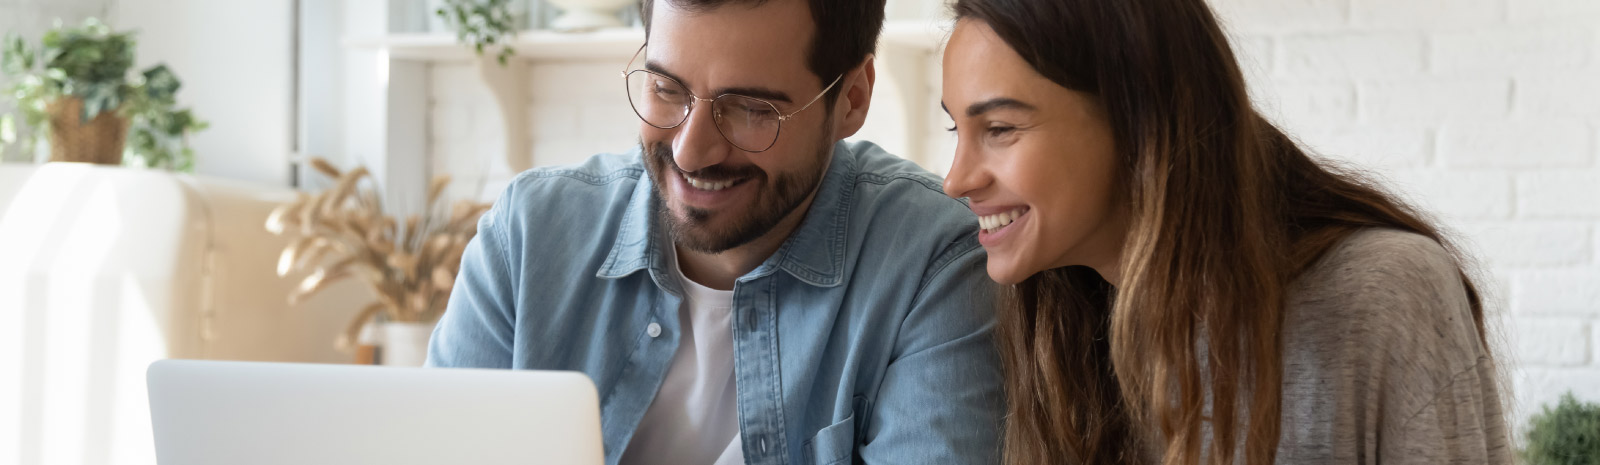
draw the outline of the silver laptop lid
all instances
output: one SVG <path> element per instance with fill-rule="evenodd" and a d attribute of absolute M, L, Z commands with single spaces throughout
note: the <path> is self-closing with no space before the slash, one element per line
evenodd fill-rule
<path fill-rule="evenodd" d="M 597 395 L 591 380 L 577 372 L 402 368 L 362 366 L 166 360 L 151 364 L 147 376 L 158 463 L 162 465 L 374 464 L 407 465 L 469 463 L 477 465 L 602 464 L 603 453 Z"/>

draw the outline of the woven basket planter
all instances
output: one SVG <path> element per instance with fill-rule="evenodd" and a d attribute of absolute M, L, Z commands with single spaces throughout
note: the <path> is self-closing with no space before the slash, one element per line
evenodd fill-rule
<path fill-rule="evenodd" d="M 71 97 L 64 97 L 49 104 L 51 151 L 50 162 L 76 162 L 115 165 L 121 165 L 129 123 L 127 119 L 116 114 L 115 110 L 103 111 L 87 123 L 81 122 L 82 100 Z"/>

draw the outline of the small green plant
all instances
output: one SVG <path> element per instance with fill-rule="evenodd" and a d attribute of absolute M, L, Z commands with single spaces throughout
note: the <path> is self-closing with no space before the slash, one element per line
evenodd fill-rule
<path fill-rule="evenodd" d="M 135 60 L 135 43 L 133 32 L 115 32 L 95 18 L 89 18 L 78 28 L 64 28 L 59 22 L 41 38 L 39 47 L 33 47 L 15 33 L 7 36 L 0 59 L 0 69 L 9 84 L 2 98 L 14 101 L 23 118 L 20 126 L 12 114 L 0 115 L 0 143 L 19 143 L 24 153 L 33 153 L 38 140 L 48 135 L 50 104 L 65 97 L 82 100 L 80 120 L 87 123 L 103 112 L 113 112 L 129 121 L 128 143 L 125 149 L 125 163 L 190 172 L 193 167 L 193 153 L 186 136 L 207 126 L 189 110 L 177 108 L 176 95 L 182 83 L 166 65 L 156 65 L 136 75 L 128 76 Z"/>
<path fill-rule="evenodd" d="M 1580 402 L 1569 392 L 1564 394 L 1555 408 L 1544 406 L 1541 413 L 1531 418 L 1525 448 L 1522 452 L 1523 459 L 1530 465 L 1600 465 L 1600 405 Z"/>
<path fill-rule="evenodd" d="M 510 0 L 445 0 L 445 4 L 434 13 L 444 19 L 448 26 L 456 31 L 458 41 L 471 44 L 478 55 L 482 56 L 486 47 L 501 44 L 496 57 L 499 64 L 505 65 L 509 57 L 516 52 L 506 41 L 516 35 L 515 19 L 510 7 Z"/>

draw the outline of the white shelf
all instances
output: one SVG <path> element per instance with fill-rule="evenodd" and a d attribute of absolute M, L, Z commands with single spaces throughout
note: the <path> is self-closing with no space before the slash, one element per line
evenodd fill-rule
<path fill-rule="evenodd" d="M 643 29 L 619 28 L 578 33 L 565 33 L 541 30 L 520 32 L 510 43 L 517 54 L 512 58 L 537 60 L 589 59 L 621 56 L 626 57 L 644 43 Z M 475 58 L 471 46 L 458 43 L 454 35 L 429 33 L 425 34 L 395 34 L 384 36 L 347 39 L 344 45 L 355 48 L 387 50 L 392 59 L 427 61 L 469 61 Z M 492 56 L 492 52 L 485 50 L 485 56 Z"/>
<path fill-rule="evenodd" d="M 573 33 L 538 30 L 522 31 L 510 43 L 516 53 L 513 59 L 548 61 L 617 58 L 626 59 L 644 43 L 644 31 L 639 28 L 617 28 Z M 470 61 L 475 58 L 470 46 L 457 43 L 455 35 L 436 33 L 409 33 L 370 37 L 349 38 L 344 41 L 345 47 L 386 50 L 391 59 L 421 61 Z M 938 49 L 946 38 L 948 25 L 941 21 L 919 20 L 894 20 L 886 22 L 881 41 L 883 45 L 904 47 L 932 52 Z"/>
<path fill-rule="evenodd" d="M 620 63 L 635 53 L 646 39 L 642 28 L 613 28 L 586 32 L 568 33 L 545 30 L 522 31 L 509 43 L 516 50 L 510 66 L 500 66 L 492 58 L 497 51 L 485 50 L 484 58 L 477 57 L 470 46 L 459 44 L 453 34 L 393 34 L 378 36 L 347 38 L 342 44 L 351 49 L 379 53 L 389 61 L 382 73 L 388 73 L 390 69 L 406 69 L 407 76 L 386 75 L 387 86 L 382 90 L 388 110 L 426 108 L 425 81 L 408 75 L 422 73 L 427 63 L 441 62 L 474 63 L 483 82 L 495 97 L 505 138 L 504 172 L 515 173 L 531 168 L 530 150 L 532 141 L 528 133 L 527 92 L 528 65 L 536 62 L 611 60 Z M 902 95 L 894 109 L 902 117 L 911 118 L 934 110 L 920 97 L 928 91 L 927 66 L 948 36 L 949 24 L 934 20 L 894 20 L 886 22 L 881 38 L 877 64 L 881 85 L 897 90 L 895 94 Z M 920 153 L 924 139 L 908 133 L 896 136 L 907 153 Z M 410 139 L 387 142 L 391 156 L 398 146 L 422 145 Z M 374 115 L 392 126 L 395 115 Z M 413 131 L 395 131 L 405 137 Z"/>

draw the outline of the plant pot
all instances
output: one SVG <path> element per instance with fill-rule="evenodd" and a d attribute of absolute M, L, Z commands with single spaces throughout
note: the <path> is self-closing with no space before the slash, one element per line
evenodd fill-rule
<path fill-rule="evenodd" d="M 77 162 L 113 165 L 121 165 L 129 123 L 127 119 L 116 114 L 116 110 L 101 111 L 93 120 L 86 123 L 81 120 L 82 100 L 72 97 L 64 97 L 49 104 L 47 108 L 49 115 L 51 150 L 50 162 Z"/>
<path fill-rule="evenodd" d="M 385 322 L 380 325 L 382 341 L 381 352 L 381 364 L 387 366 L 414 367 L 421 367 L 426 360 L 429 341 L 435 325 L 431 323 L 411 322 Z"/>
<path fill-rule="evenodd" d="M 550 26 L 554 29 L 564 31 L 580 31 L 624 26 L 619 16 L 622 8 L 636 4 L 635 0 L 547 0 L 550 4 L 554 5 L 562 10 L 562 14 L 555 19 Z"/>

